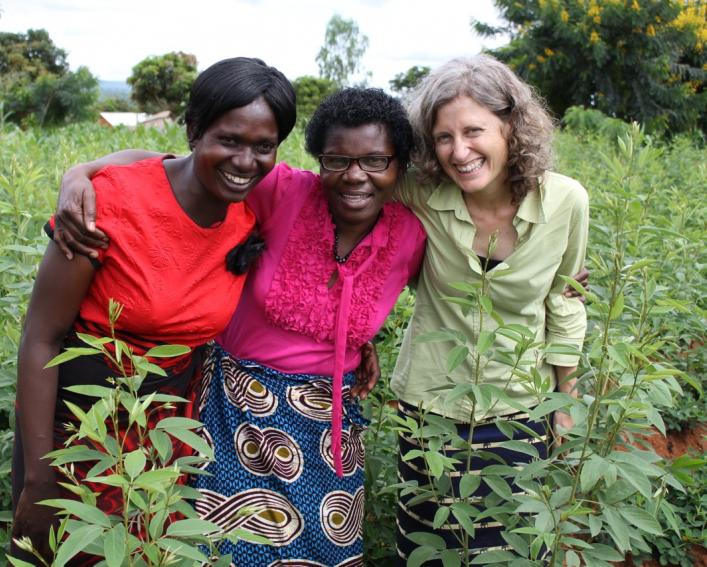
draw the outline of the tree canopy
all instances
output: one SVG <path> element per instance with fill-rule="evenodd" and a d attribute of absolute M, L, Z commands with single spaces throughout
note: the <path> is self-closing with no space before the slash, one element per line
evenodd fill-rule
<path fill-rule="evenodd" d="M 389 83 L 392 91 L 399 93 L 400 95 L 404 95 L 413 90 L 422 79 L 428 75 L 430 71 L 430 67 L 426 66 L 419 66 L 415 65 L 403 73 L 398 73 Z"/>
<path fill-rule="evenodd" d="M 561 116 L 569 106 L 580 105 L 600 110 L 611 116 L 643 123 L 651 130 L 677 131 L 706 126 L 707 94 L 705 90 L 705 49 L 707 42 L 706 3 L 702 0 L 538 0 L 519 2 L 512 0 L 494 0 L 507 25 L 496 28 L 474 21 L 471 27 L 484 37 L 506 32 L 511 38 L 509 45 L 490 51 L 493 55 L 506 62 L 522 77 L 538 87 L 555 113 Z"/>
<path fill-rule="evenodd" d="M 343 18 L 335 14 L 328 23 L 326 28 L 324 44 L 318 53 L 316 57 L 321 77 L 332 81 L 340 88 L 349 84 L 351 76 L 362 69 L 361 61 L 369 43 L 368 37 L 360 32 L 359 28 L 355 21 Z"/>
<path fill-rule="evenodd" d="M 321 78 L 310 76 L 301 76 L 293 81 L 293 85 L 296 95 L 298 123 L 302 124 L 308 120 L 322 100 L 335 91 L 337 87 L 335 83 L 331 79 Z"/>
<path fill-rule="evenodd" d="M 181 52 L 171 52 L 160 56 L 151 56 L 146 58 L 133 67 L 131 76 L 126 80 L 132 87 L 131 97 L 143 111 L 153 113 L 168 109 L 174 117 L 183 114 L 188 100 L 190 89 L 197 75 L 197 61 L 194 55 Z"/>
<path fill-rule="evenodd" d="M 9 120 L 22 124 L 55 125 L 88 119 L 95 113 L 95 104 L 98 97 L 98 81 L 84 66 L 73 72 L 69 70 L 66 52 L 54 45 L 47 31 L 30 29 L 25 33 L 0 33 L 0 101 L 3 105 L 2 111 Z"/>

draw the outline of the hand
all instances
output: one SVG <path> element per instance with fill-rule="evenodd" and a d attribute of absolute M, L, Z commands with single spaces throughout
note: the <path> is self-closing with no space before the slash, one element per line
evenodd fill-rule
<path fill-rule="evenodd" d="M 590 272 L 583 266 L 581 270 L 571 278 L 580 283 L 586 292 L 590 291 L 589 276 Z M 577 297 L 584 304 L 586 297 L 567 284 L 562 294 L 566 297 L 571 298 Z"/>
<path fill-rule="evenodd" d="M 95 227 L 95 193 L 90 179 L 89 172 L 80 165 L 72 168 L 65 173 L 62 179 L 55 218 L 56 222 L 54 240 L 68 259 L 72 259 L 74 252 L 93 257 L 98 255 L 96 249 L 107 247 L 108 240 L 106 235 Z"/>
<path fill-rule="evenodd" d="M 381 375 L 377 352 L 375 345 L 370 342 L 366 342 L 361 348 L 361 361 L 355 372 L 356 376 L 356 384 L 352 387 L 351 392 L 352 396 L 357 396 L 362 400 L 366 398 L 369 392 L 373 389 Z"/>
<path fill-rule="evenodd" d="M 37 502 L 48 499 L 59 498 L 60 494 L 58 486 L 54 481 L 35 486 L 25 486 L 19 497 L 12 527 L 12 539 L 18 539 L 29 536 L 35 549 L 47 562 L 51 564 L 52 553 L 49 546 L 49 527 L 58 525 L 58 519 L 55 515 L 56 509 L 45 505 L 37 504 Z"/>

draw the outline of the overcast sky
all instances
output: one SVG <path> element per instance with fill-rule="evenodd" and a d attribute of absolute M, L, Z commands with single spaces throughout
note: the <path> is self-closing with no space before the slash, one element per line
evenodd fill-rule
<path fill-rule="evenodd" d="M 57 46 L 66 50 L 72 70 L 83 64 L 102 80 L 124 80 L 130 75 L 132 67 L 147 56 L 180 51 L 196 54 L 200 71 L 220 59 L 239 55 L 259 57 L 283 71 L 291 80 L 304 74 L 317 75 L 316 55 L 323 43 L 326 24 L 335 13 L 357 21 L 361 32 L 369 37 L 369 46 L 363 61 L 365 69 L 372 72 L 371 86 L 387 87 L 390 79 L 414 65 L 436 66 L 455 56 L 478 53 L 484 47 L 494 47 L 505 42 L 479 38 L 470 31 L 472 17 L 488 23 L 496 23 L 496 11 L 491 0 L 112 0 L 0 0 L 0 32 L 25 32 L 30 28 L 45 28 Z"/>

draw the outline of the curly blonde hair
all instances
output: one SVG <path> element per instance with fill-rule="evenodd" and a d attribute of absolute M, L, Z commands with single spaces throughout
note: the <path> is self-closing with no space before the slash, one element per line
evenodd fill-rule
<path fill-rule="evenodd" d="M 425 78 L 407 100 L 408 113 L 415 137 L 415 149 L 412 160 L 418 168 L 421 182 L 438 182 L 448 179 L 437 159 L 432 133 L 439 108 L 460 96 L 467 96 L 487 108 L 510 127 L 508 137 L 508 160 L 507 164 L 513 202 L 518 204 L 528 192 L 538 187 L 539 179 L 552 165 L 552 140 L 554 123 L 540 97 L 507 66 L 491 56 L 481 54 L 471 57 L 456 58 L 438 68 Z"/>

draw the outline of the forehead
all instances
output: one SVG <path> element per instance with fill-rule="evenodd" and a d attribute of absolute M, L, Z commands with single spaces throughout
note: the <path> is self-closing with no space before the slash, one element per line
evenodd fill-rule
<path fill-rule="evenodd" d="M 378 153 L 383 154 L 395 153 L 386 125 L 379 123 L 372 123 L 353 127 L 349 127 L 340 125 L 331 127 L 326 134 L 323 149 L 323 153 L 338 153 L 348 155 L 361 155 Z"/>
<path fill-rule="evenodd" d="M 246 134 L 249 132 L 257 133 L 261 136 L 265 135 L 277 137 L 278 133 L 277 120 L 271 108 L 261 96 L 247 105 L 231 109 L 220 115 L 210 126 L 208 130 L 236 131 L 242 134 Z"/>
<path fill-rule="evenodd" d="M 499 118 L 487 107 L 479 103 L 470 97 L 465 95 L 461 95 L 448 102 L 440 106 L 437 110 L 433 128 L 436 129 L 467 125 L 474 123 L 481 125 L 503 125 L 503 121 Z"/>

